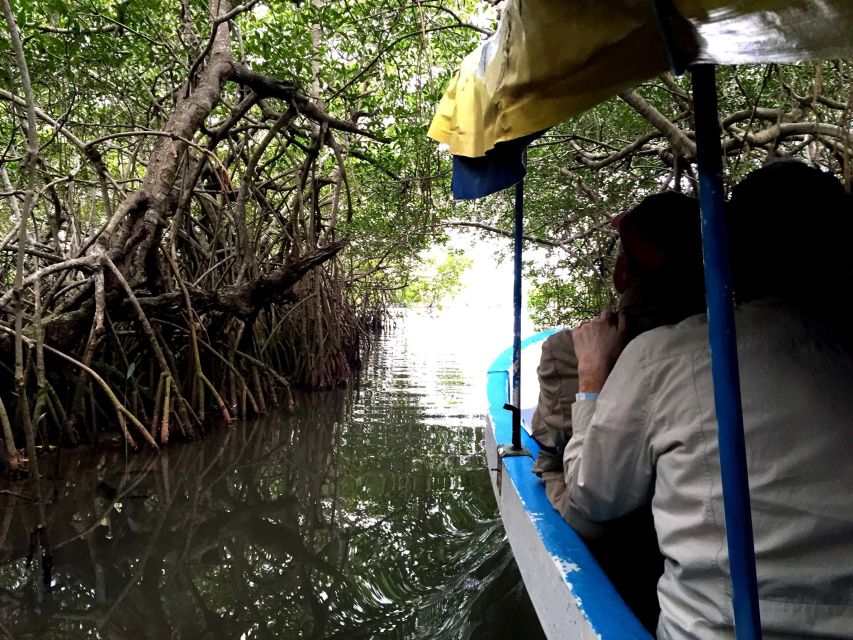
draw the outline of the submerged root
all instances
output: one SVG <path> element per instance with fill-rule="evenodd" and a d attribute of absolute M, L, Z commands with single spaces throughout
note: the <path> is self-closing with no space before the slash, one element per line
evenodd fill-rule
<path fill-rule="evenodd" d="M 261 415 L 280 402 L 288 410 L 293 408 L 292 386 L 320 389 L 344 385 L 358 372 L 359 326 L 347 315 L 352 311 L 322 270 L 313 269 L 293 294 L 297 302 L 260 309 L 253 317 L 241 319 L 214 311 L 201 312 L 173 254 L 163 251 L 171 276 L 171 288 L 180 294 L 152 303 L 151 296 L 138 294 L 111 259 L 103 256 L 93 278 L 93 301 L 86 339 L 80 342 L 79 358 L 44 341 L 38 363 L 37 338 L 23 336 L 28 359 L 25 382 L 36 389 L 27 413 L 38 419 L 40 437 L 45 444 L 72 445 L 82 442 L 98 443 L 98 434 L 114 427 L 129 449 L 137 449 L 142 441 L 154 449 L 176 439 L 193 439 L 202 425 L 212 419 L 229 424 L 235 419 Z M 15 447 L 22 434 L 16 432 L 0 394 L 0 424 L 6 470 L 22 470 L 26 460 Z M 15 330 L 0 323 L 0 334 L 13 336 Z M 89 426 L 83 433 L 76 426 L 82 423 Z M 225 341 L 211 336 L 229 336 Z"/>

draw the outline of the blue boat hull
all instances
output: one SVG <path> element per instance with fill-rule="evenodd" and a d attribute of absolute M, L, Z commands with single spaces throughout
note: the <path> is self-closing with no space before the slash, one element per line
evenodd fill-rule
<path fill-rule="evenodd" d="M 648 640 L 652 638 L 615 590 L 581 539 L 552 507 L 545 493 L 544 486 L 531 469 L 538 450 L 537 442 L 523 431 L 522 443 L 533 455 L 498 459 L 498 445 L 511 443 L 512 414 L 503 408 L 510 396 L 510 373 L 512 366 L 512 349 L 506 349 L 489 368 L 487 389 L 489 408 L 486 421 L 485 442 L 488 466 L 504 526 L 518 566 L 545 633 L 549 640 L 586 639 L 622 640 L 639 639 Z M 538 354 L 536 346 L 554 332 L 544 332 L 526 339 L 522 344 L 523 353 Z M 536 371 L 536 359 L 523 357 L 523 371 Z M 528 387 L 535 384 L 535 376 L 527 376 L 522 383 Z M 522 407 L 522 415 L 529 419 L 533 406 Z"/>

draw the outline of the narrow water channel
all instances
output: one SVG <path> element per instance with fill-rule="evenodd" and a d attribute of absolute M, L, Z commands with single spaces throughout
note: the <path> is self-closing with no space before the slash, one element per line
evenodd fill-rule
<path fill-rule="evenodd" d="M 482 446 L 483 379 L 489 356 L 508 342 L 483 339 L 491 327 L 473 328 L 474 341 L 447 319 L 440 323 L 411 313 L 377 339 L 358 389 L 302 396 L 296 414 L 274 411 L 262 419 L 220 429 L 199 442 L 171 447 L 162 453 L 125 456 L 123 451 L 53 455 L 42 463 L 49 476 L 43 487 L 52 567 L 40 562 L 40 535 L 33 533 L 40 516 L 28 484 L 5 485 L 0 500 L 0 638 L 108 638 L 135 639 L 298 638 L 537 639 L 543 637 L 504 537 L 484 463 Z"/>

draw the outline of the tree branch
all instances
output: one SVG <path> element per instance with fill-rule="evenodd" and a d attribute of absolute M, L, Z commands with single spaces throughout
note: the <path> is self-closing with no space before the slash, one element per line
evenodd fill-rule
<path fill-rule="evenodd" d="M 327 124 L 330 128 L 363 136 L 379 142 L 388 143 L 388 139 L 361 128 L 353 122 L 336 118 L 328 114 L 323 108 L 316 104 L 308 97 L 300 93 L 296 84 L 254 72 L 243 64 L 232 60 L 233 79 L 239 83 L 249 87 L 262 98 L 267 97 L 272 97 L 284 100 L 293 105 L 300 113 L 317 122 Z"/>
<path fill-rule="evenodd" d="M 691 161 L 696 158 L 696 144 L 688 138 L 684 131 L 666 117 L 637 93 L 633 90 L 618 94 L 620 98 L 667 138 L 675 153 Z"/>
<path fill-rule="evenodd" d="M 509 231 L 490 225 L 478 222 L 456 221 L 450 221 L 443 224 L 449 227 L 466 227 L 480 229 L 498 235 L 509 238 L 513 238 L 513 232 Z M 533 243 L 554 248 L 565 248 L 563 244 L 555 242 L 542 238 L 523 234 L 523 239 Z"/>

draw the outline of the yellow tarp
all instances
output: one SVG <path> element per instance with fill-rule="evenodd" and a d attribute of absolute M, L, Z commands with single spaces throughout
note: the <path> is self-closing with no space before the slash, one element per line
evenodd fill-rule
<path fill-rule="evenodd" d="M 499 142 L 511 140 L 545 129 L 587 109 L 606 98 L 667 70 L 669 63 L 651 0 L 509 0 L 496 33 L 463 61 L 439 105 L 427 135 L 449 145 L 452 154 L 470 157 L 482 156 Z M 676 31 L 678 48 L 689 53 L 691 61 L 736 64 L 751 62 L 785 62 L 853 56 L 853 0 L 673 0 L 682 23 Z"/>

